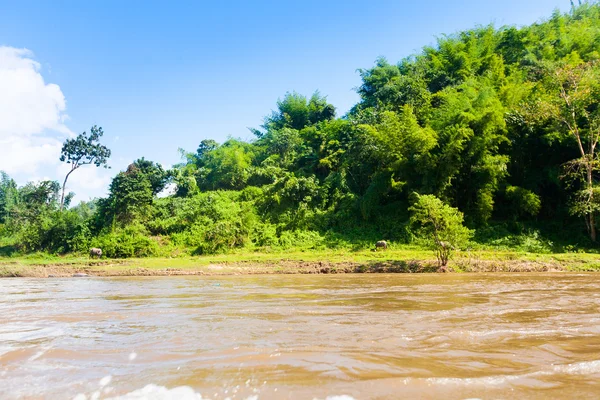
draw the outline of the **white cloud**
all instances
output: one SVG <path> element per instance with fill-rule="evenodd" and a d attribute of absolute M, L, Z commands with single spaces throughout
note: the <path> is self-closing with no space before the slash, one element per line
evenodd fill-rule
<path fill-rule="evenodd" d="M 110 184 L 112 173 L 110 169 L 98 168 L 92 165 L 84 165 L 79 168 L 70 175 L 66 187 L 66 192 L 72 191 L 76 193 L 76 200 L 86 200 L 90 197 L 105 196 L 107 187 Z M 70 165 L 60 163 L 56 170 L 56 176 L 60 177 L 60 183 L 62 184 L 64 178 L 70 169 Z"/>
<path fill-rule="evenodd" d="M 46 84 L 40 72 L 40 66 L 32 57 L 32 53 L 25 49 L 18 49 L 10 47 L 0 47 L 0 109 L 0 138 L 5 139 L 13 136 L 24 137 L 39 134 L 47 129 L 70 135 L 70 130 L 64 125 L 67 115 L 65 114 L 66 104 L 64 96 L 59 86 L 55 84 Z"/>
<path fill-rule="evenodd" d="M 41 175 L 48 179 L 57 179 L 61 184 L 70 167 L 59 161 L 62 144 L 65 138 L 74 135 L 65 123 L 67 119 L 65 97 L 58 85 L 53 83 L 46 83 L 41 73 L 41 66 L 33 57 L 33 53 L 28 50 L 0 46 L 0 169 L 17 179 L 20 184 L 30 181 L 37 181 Z M 84 200 L 93 196 L 103 196 L 110 181 L 111 171 L 97 168 L 93 166 L 83 166 L 72 174 L 67 185 L 67 191 L 76 191 L 78 200 Z"/>
<path fill-rule="evenodd" d="M 27 176 L 35 174 L 40 170 L 42 165 L 52 165 L 57 163 L 59 158 L 62 144 L 59 140 L 51 137 L 46 137 L 40 136 L 36 137 L 20 136 L 15 135 L 4 138 L 0 138 L 0 169 L 6 172 L 10 175 L 18 174 Z M 0 126 L 2 121 L 0 119 Z"/>
<path fill-rule="evenodd" d="M 40 72 L 40 65 L 34 60 L 31 52 L 25 49 L 18 49 L 10 47 L 0 47 L 0 169 L 10 174 L 32 175 L 39 171 L 42 166 L 57 163 L 63 139 L 72 133 L 63 122 L 67 119 L 65 98 L 58 84 L 46 84 Z"/>

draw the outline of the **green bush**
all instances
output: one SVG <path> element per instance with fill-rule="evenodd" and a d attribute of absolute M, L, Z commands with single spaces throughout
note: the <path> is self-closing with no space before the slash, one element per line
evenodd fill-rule
<path fill-rule="evenodd" d="M 319 233 L 315 231 L 303 231 L 298 230 L 294 231 L 283 231 L 279 238 L 279 246 L 283 249 L 289 249 L 293 248 L 300 249 L 315 249 L 324 246 L 325 238 Z"/>
<path fill-rule="evenodd" d="M 183 217 L 191 223 L 186 226 L 184 222 L 180 222 L 184 229 L 174 232 L 170 236 L 175 244 L 179 246 L 192 247 L 195 254 L 210 254 L 221 253 L 236 248 L 241 248 L 250 244 L 252 233 L 257 231 L 254 227 L 259 223 L 253 207 L 247 203 L 239 203 L 233 201 L 230 194 L 218 193 L 211 193 L 210 195 L 202 194 L 190 200 L 193 204 L 187 212 L 185 218 L 182 213 L 179 218 Z"/>
<path fill-rule="evenodd" d="M 86 221 L 75 212 L 71 211 L 65 211 L 63 212 L 54 212 L 47 215 L 42 215 L 22 227 L 18 235 L 20 248 L 26 252 L 43 251 L 62 254 L 72 252 L 86 252 L 89 247 L 91 234 Z"/>
<path fill-rule="evenodd" d="M 417 236 L 425 240 L 425 244 L 432 248 L 435 251 L 440 267 L 445 267 L 454 249 L 464 246 L 470 239 L 474 233 L 463 225 L 463 215 L 459 210 L 444 203 L 439 199 L 432 195 L 419 195 L 415 193 L 414 195 L 415 200 L 413 204 L 410 208 L 411 214 L 411 223 L 416 228 L 415 232 Z"/>
<path fill-rule="evenodd" d="M 113 232 L 102 234 L 91 242 L 93 246 L 101 248 L 105 256 L 111 258 L 120 258 L 156 256 L 160 254 L 159 243 L 148 236 L 148 233 L 143 226 L 137 224 L 131 225 L 123 229 L 116 230 Z"/>
<path fill-rule="evenodd" d="M 518 234 L 512 234 L 508 233 L 494 239 L 489 239 L 485 241 L 485 245 L 498 249 L 518 251 L 537 253 L 549 253 L 553 251 L 554 246 L 553 242 L 545 238 L 536 230 L 530 231 Z"/>
<path fill-rule="evenodd" d="M 514 186 L 508 186 L 506 190 L 506 196 L 509 201 L 515 215 L 522 216 L 526 215 L 535 216 L 538 214 L 541 208 L 541 200 L 539 196 L 532 192 L 523 188 Z"/>
<path fill-rule="evenodd" d="M 260 247 L 277 247 L 279 244 L 279 239 L 277 236 L 277 229 L 275 225 L 267 222 L 263 223 L 257 223 L 254 227 L 252 234 L 252 242 L 255 246 Z"/>

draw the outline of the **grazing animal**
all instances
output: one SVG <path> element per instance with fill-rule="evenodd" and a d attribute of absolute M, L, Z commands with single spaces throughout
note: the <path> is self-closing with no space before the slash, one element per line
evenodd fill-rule
<path fill-rule="evenodd" d="M 90 257 L 93 258 L 101 258 L 102 254 L 102 250 L 99 248 L 91 248 L 90 251 Z"/>
<path fill-rule="evenodd" d="M 375 245 L 375 250 L 381 248 L 385 250 L 387 249 L 388 245 L 386 241 L 382 240 L 378 241 L 377 241 Z"/>

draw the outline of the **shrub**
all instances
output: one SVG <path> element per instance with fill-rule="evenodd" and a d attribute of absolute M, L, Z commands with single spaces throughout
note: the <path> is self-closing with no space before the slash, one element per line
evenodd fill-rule
<path fill-rule="evenodd" d="M 283 231 L 279 238 L 279 244 L 283 249 L 298 248 L 308 249 L 317 248 L 324 245 L 325 241 L 325 238 L 315 231 L 303 231 L 297 230 L 295 231 Z"/>
<path fill-rule="evenodd" d="M 527 214 L 531 216 L 536 216 L 539 212 L 541 208 L 541 200 L 539 196 L 529 190 L 515 186 L 508 186 L 506 190 L 506 197 L 510 202 L 515 214 L 520 216 Z"/>
<path fill-rule="evenodd" d="M 104 255 L 111 258 L 119 258 L 140 257 L 155 256 L 159 254 L 159 246 L 157 242 L 148 236 L 148 233 L 143 226 L 137 224 L 131 225 L 123 229 L 116 230 L 112 232 L 103 234 L 96 238 L 92 243 L 94 247 L 98 247 L 102 249 Z"/>
<path fill-rule="evenodd" d="M 80 215 L 73 211 L 66 211 L 62 212 L 54 212 L 46 215 L 42 215 L 38 218 L 26 224 L 20 231 L 18 235 L 20 247 L 27 252 L 40 251 L 45 251 L 53 253 L 84 252 L 89 248 L 90 238 L 91 234 L 88 225 Z"/>
<path fill-rule="evenodd" d="M 413 205 L 408 209 L 412 212 L 411 223 L 416 227 L 417 234 L 428 239 L 427 244 L 434 249 L 441 269 L 446 266 L 454 248 L 464 245 L 469 240 L 474 232 L 463 226 L 463 214 L 457 209 L 445 204 L 439 199 L 432 195 L 423 195 L 413 194 L 416 199 Z"/>
<path fill-rule="evenodd" d="M 262 247 L 273 247 L 278 246 L 279 242 L 279 238 L 277 236 L 277 230 L 275 225 L 267 222 L 263 223 L 259 223 L 255 225 L 252 234 L 252 241 L 255 246 Z"/>

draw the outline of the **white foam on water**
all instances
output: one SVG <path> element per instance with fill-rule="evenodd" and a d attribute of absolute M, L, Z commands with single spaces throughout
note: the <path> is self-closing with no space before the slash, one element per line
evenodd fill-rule
<path fill-rule="evenodd" d="M 456 336 L 463 337 L 466 335 L 472 337 L 484 337 L 500 335 L 516 335 L 524 337 L 535 336 L 547 336 L 555 334 L 560 334 L 562 335 L 566 332 L 573 333 L 577 333 L 581 330 L 578 328 L 563 328 L 559 329 L 500 329 L 480 331 L 467 330 L 467 331 L 459 330 L 461 331 L 452 331 L 447 334 L 450 336 Z"/>
<path fill-rule="evenodd" d="M 501 385 L 509 381 L 519 379 L 523 377 L 518 375 L 513 376 L 509 375 L 498 375 L 500 376 L 495 376 L 472 378 L 427 378 L 426 381 L 431 384 L 448 385 L 466 386 L 475 385 L 496 386 Z"/>
<path fill-rule="evenodd" d="M 144 388 L 133 391 L 124 395 L 110 398 L 106 400 L 204 400 L 208 400 L 188 386 L 182 386 L 171 389 L 153 384 L 147 384 Z"/>
<path fill-rule="evenodd" d="M 539 371 L 521 375 L 504 375 L 473 378 L 427 378 L 426 380 L 429 384 L 450 385 L 467 386 L 474 385 L 497 386 L 513 381 L 517 380 L 557 374 L 578 375 L 585 375 L 600 374 L 600 360 L 581 362 L 563 365 L 555 365 L 549 370 L 543 371 Z"/>
<path fill-rule="evenodd" d="M 102 378 L 99 383 L 100 387 L 104 387 L 108 385 L 112 380 L 112 376 L 109 375 Z"/>
<path fill-rule="evenodd" d="M 210 400 L 209 398 L 203 397 L 200 393 L 196 392 L 189 386 L 181 386 L 170 389 L 166 388 L 166 387 L 153 384 L 148 384 L 145 387 L 120 396 L 106 398 L 106 400 Z M 74 400 L 88 400 L 87 396 L 80 394 Z M 251 395 L 244 400 L 257 400 L 260 398 L 256 395 Z M 329 400 L 355 400 L 351 398 L 347 399 L 343 398 L 337 399 L 328 399 Z"/>
<path fill-rule="evenodd" d="M 565 365 L 560 365 L 554 366 L 554 371 L 558 373 L 568 374 L 573 375 L 578 375 L 595 374 L 600 373 L 600 360 L 595 360 L 593 361 L 581 362 Z"/>
<path fill-rule="evenodd" d="M 170 389 L 163 386 L 153 384 L 149 384 L 142 388 L 123 395 L 107 398 L 104 400 L 210 400 L 188 386 L 181 386 Z M 81 394 L 77 395 L 73 400 L 95 400 L 100 398 L 100 391 L 95 391 L 91 395 Z M 323 400 L 355 400 L 354 397 L 347 395 L 334 395 L 328 396 Z M 259 400 L 259 395 L 251 395 L 243 400 Z M 111 381 L 105 378 L 102 383 L 107 385 Z M 320 400 L 316 398 L 313 400 Z"/>

